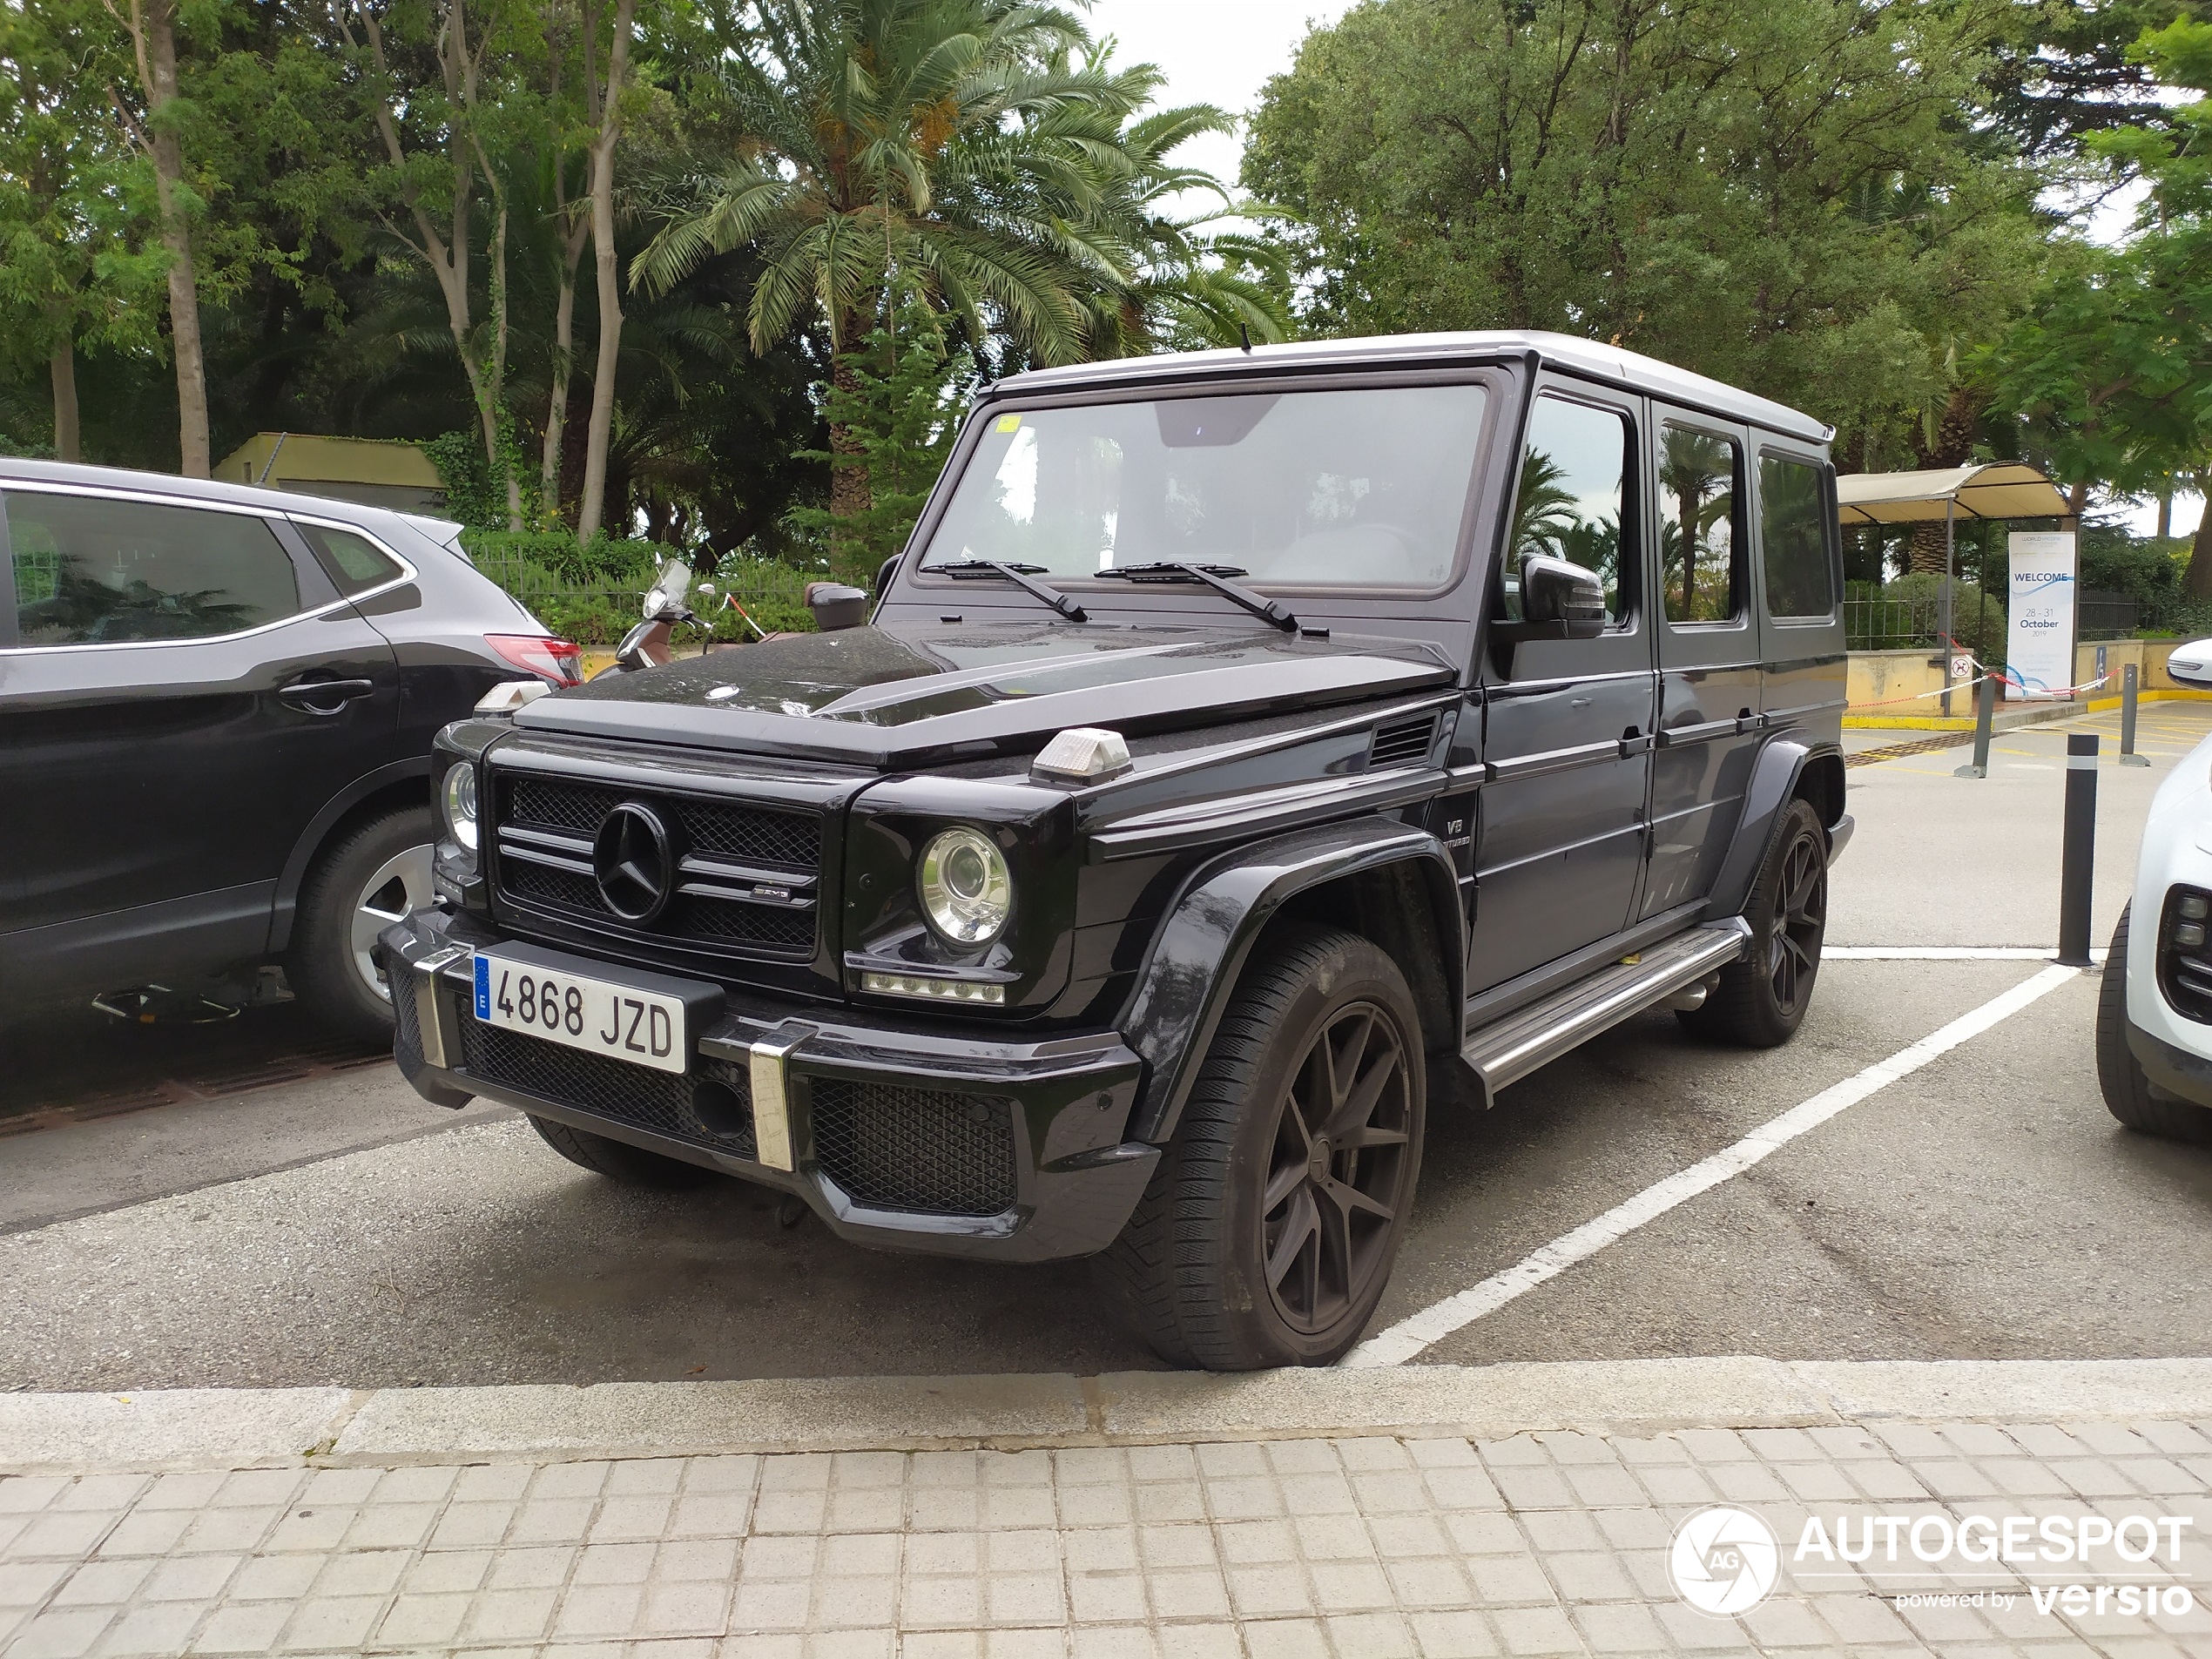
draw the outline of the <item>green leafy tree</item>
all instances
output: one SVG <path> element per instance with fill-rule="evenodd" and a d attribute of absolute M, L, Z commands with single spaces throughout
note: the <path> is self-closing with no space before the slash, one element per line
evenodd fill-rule
<path fill-rule="evenodd" d="M 764 0 L 751 51 L 725 58 L 717 84 L 731 143 L 718 160 L 673 182 L 663 226 L 632 275 L 645 287 L 666 286 L 709 253 L 752 245 L 761 258 L 746 316 L 752 348 L 765 351 L 813 313 L 826 326 L 840 413 L 856 397 L 871 316 L 894 272 L 959 320 L 972 343 L 997 330 L 1028 361 L 1060 363 L 1102 350 L 1100 292 L 1120 297 L 1132 278 L 1127 240 L 1094 211 L 1142 170 L 1122 131 L 1156 81 L 1150 71 L 1113 71 L 1099 59 L 1076 61 L 1089 38 L 1072 12 L 1022 0 Z M 860 436 L 833 414 L 829 448 L 845 461 L 831 480 L 831 511 L 847 519 L 868 510 L 870 483 Z"/>
<path fill-rule="evenodd" d="M 1844 428 L 1845 453 L 1867 468 L 1909 449 L 1927 413 L 1950 402 L 1959 347 L 1993 338 L 2023 304 L 2041 265 L 2045 230 L 2032 206 L 2044 177 L 1976 131 L 1985 95 L 1975 76 L 2007 15 L 1993 0 L 1880 0 L 1854 7 L 1799 0 L 1373 0 L 1308 36 L 1291 70 L 1269 83 L 1244 154 L 1244 186 L 1289 211 L 1279 231 L 1296 253 L 1305 325 L 1342 334 L 1474 327 L 1554 329 L 1643 351 L 1810 408 Z"/>
<path fill-rule="evenodd" d="M 2212 24 L 2181 20 L 2143 36 L 2135 51 L 2164 85 L 2196 91 L 2198 98 L 2170 110 L 2164 130 L 2132 125 L 2091 135 L 2089 148 L 2116 171 L 2147 179 L 2150 189 L 2131 236 L 2118 248 L 2073 246 L 2055 266 L 2030 314 L 1983 355 L 2003 408 L 2018 416 L 2025 437 L 2081 504 L 2093 481 L 2124 492 L 2154 491 L 2174 475 L 2202 471 L 2212 462 Z M 2185 587 L 2191 598 L 2212 598 L 2212 512 L 2197 533 Z"/>
<path fill-rule="evenodd" d="M 894 308 L 877 320 L 853 357 L 848 383 L 829 388 L 824 415 L 833 428 L 843 427 L 852 446 L 844 453 L 818 452 L 810 457 L 839 468 L 865 469 L 870 484 L 868 504 L 860 511 L 843 514 L 803 507 L 792 515 L 796 526 L 826 541 L 835 573 L 867 586 L 883 561 L 901 551 L 951 450 L 978 374 L 973 357 L 963 347 L 948 347 L 942 318 L 909 286 L 903 289 Z"/>

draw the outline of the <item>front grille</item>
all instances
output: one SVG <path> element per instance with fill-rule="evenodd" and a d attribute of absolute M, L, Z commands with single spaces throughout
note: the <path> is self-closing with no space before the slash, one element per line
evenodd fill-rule
<path fill-rule="evenodd" d="M 707 949 L 792 957 L 812 955 L 817 941 L 822 826 L 819 813 L 519 772 L 499 773 L 495 787 L 494 870 L 502 895 L 551 914 L 583 920 L 637 936 L 695 944 Z M 619 920 L 607 906 L 592 870 L 592 849 L 600 823 L 613 806 L 634 799 L 652 806 L 670 827 L 682 853 L 679 893 L 654 922 L 644 929 Z"/>
<path fill-rule="evenodd" d="M 2178 886 L 2169 889 L 2159 922 L 2157 962 L 2159 980 L 2168 1002 L 2184 1017 L 2197 1022 L 2212 1023 L 2212 895 L 2201 889 Z"/>
<path fill-rule="evenodd" d="M 466 1017 L 462 1032 L 465 1068 L 473 1076 L 544 1100 L 736 1157 L 752 1159 L 756 1155 L 747 1069 L 728 1062 L 694 1056 L 692 1076 L 671 1074 L 576 1049 Z"/>
<path fill-rule="evenodd" d="M 1016 1194 L 1015 1154 L 1008 1103 L 1001 1099 L 817 1077 L 809 1081 L 810 1115 L 815 1160 L 820 1170 L 856 1203 L 867 1207 L 946 1216 L 981 1217 L 1001 1215 L 1013 1205 Z"/>
<path fill-rule="evenodd" d="M 1434 711 L 1379 725 L 1372 739 L 1368 759 L 1369 769 L 1416 764 L 1426 759 L 1433 744 L 1438 718 Z"/>

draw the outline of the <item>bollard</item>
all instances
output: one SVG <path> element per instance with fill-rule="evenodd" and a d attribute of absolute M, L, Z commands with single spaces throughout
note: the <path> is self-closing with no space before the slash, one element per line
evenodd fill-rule
<path fill-rule="evenodd" d="M 1988 776 L 1988 761 L 1993 721 L 1995 675 L 1986 671 L 1977 691 L 1977 719 L 1973 764 L 1955 769 L 1953 776 L 1963 778 L 1985 779 Z"/>
<path fill-rule="evenodd" d="M 2090 964 L 2091 907 L 2099 738 L 2092 733 L 2068 733 L 2065 794 L 2059 951 L 2057 960 L 2063 966 L 2087 967 Z"/>
<path fill-rule="evenodd" d="M 2148 767 L 2148 759 L 2134 752 L 2139 693 L 2139 672 L 2137 665 L 2132 663 L 2124 665 L 2122 679 L 2121 752 L 2118 764 L 2123 766 Z"/>

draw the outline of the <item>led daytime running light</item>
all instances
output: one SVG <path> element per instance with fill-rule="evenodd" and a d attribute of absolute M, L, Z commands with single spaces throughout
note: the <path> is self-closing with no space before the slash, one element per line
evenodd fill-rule
<path fill-rule="evenodd" d="M 862 989 L 869 993 L 1002 1007 L 1006 999 L 1003 985 L 915 975 L 865 972 L 862 976 Z"/>

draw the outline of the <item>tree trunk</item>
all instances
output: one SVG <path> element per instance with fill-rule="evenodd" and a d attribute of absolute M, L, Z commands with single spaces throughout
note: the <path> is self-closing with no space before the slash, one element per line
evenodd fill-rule
<path fill-rule="evenodd" d="M 2155 535 L 2158 540 L 2170 539 L 2172 533 L 2172 509 L 2174 491 L 2170 480 L 2159 492 L 2157 499 L 2158 508 Z"/>
<path fill-rule="evenodd" d="M 165 113 L 179 97 L 173 0 L 133 0 L 132 13 L 141 79 L 148 106 L 149 144 L 154 165 L 162 241 L 171 258 L 168 281 L 173 356 L 179 397 L 180 473 L 202 479 L 210 476 L 211 455 L 203 351 L 190 230 L 181 197 L 184 172 L 181 140 Z"/>
<path fill-rule="evenodd" d="M 866 447 L 847 422 L 832 422 L 829 430 L 830 449 L 833 458 L 830 503 L 833 517 L 853 518 L 869 510 L 873 502 L 867 468 L 854 458 L 865 458 Z M 833 360 L 832 380 L 833 389 L 847 401 L 856 396 L 860 389 L 853 352 L 840 350 Z M 855 337 L 853 328 L 842 331 L 848 341 Z"/>
<path fill-rule="evenodd" d="M 80 421 L 72 343 L 65 333 L 52 350 L 50 364 L 53 403 L 53 443 L 57 460 L 71 462 L 81 460 Z"/>
<path fill-rule="evenodd" d="M 2187 597 L 2195 600 L 2212 599 L 2212 496 L 2208 496 L 2205 508 L 2193 540 L 2191 555 L 2183 583 Z"/>
<path fill-rule="evenodd" d="M 577 523 L 579 543 L 587 542 L 601 529 L 606 493 L 607 470 L 622 326 L 613 202 L 614 156 L 621 128 L 621 100 L 636 0 L 617 0 L 604 93 L 598 97 L 599 132 L 590 150 L 590 208 L 597 300 L 597 351 L 587 439 L 584 482 Z M 596 21 L 586 12 L 587 30 Z"/>

